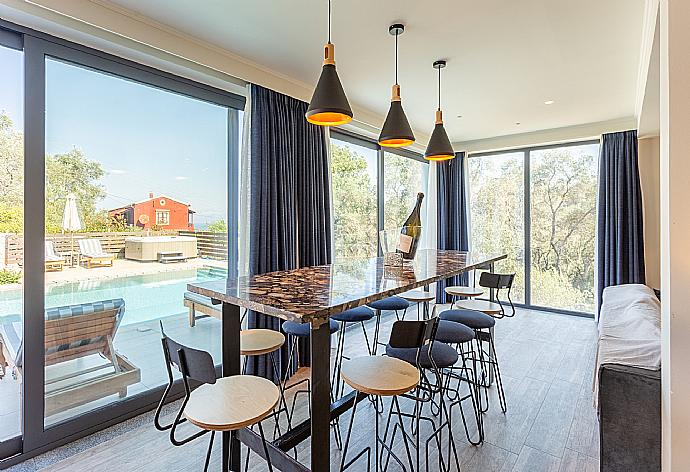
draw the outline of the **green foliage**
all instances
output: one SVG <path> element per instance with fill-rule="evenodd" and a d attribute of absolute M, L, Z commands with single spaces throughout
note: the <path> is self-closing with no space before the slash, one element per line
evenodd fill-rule
<path fill-rule="evenodd" d="M 97 230 L 91 225 L 100 226 L 104 220 L 102 216 L 98 218 L 97 202 L 106 196 L 103 186 L 97 182 L 105 175 L 100 163 L 88 159 L 81 150 L 75 148 L 67 153 L 46 157 L 46 232 L 57 232 L 61 231 L 62 219 L 67 195 L 73 193 L 77 199 L 77 205 L 85 231 L 92 231 Z"/>
<path fill-rule="evenodd" d="M 0 113 L 0 201 L 7 205 L 12 205 L 21 206 L 22 202 L 23 182 L 23 134 L 13 128 L 12 120 L 5 113 Z"/>
<path fill-rule="evenodd" d="M 573 153 L 566 147 L 532 154 L 531 167 L 531 294 L 533 304 L 587 311 L 593 310 L 596 179 L 596 156 Z M 524 248 L 523 155 L 519 153 L 469 159 L 471 222 L 471 239 L 473 249 L 483 253 L 509 252 L 509 258 L 498 265 L 497 270 L 518 273 L 514 288 L 515 300 L 524 301 Z"/>
<path fill-rule="evenodd" d="M 23 233 L 23 218 L 21 205 L 14 205 L 8 204 L 3 201 L 0 201 L 0 233 Z"/>
<path fill-rule="evenodd" d="M 228 227 L 225 221 L 223 220 L 218 220 L 208 225 L 207 231 L 209 231 L 215 233 L 227 233 L 228 229 Z"/>
<path fill-rule="evenodd" d="M 354 153 L 350 148 L 332 143 L 331 148 L 332 182 L 333 196 L 333 228 L 335 243 L 335 253 L 339 258 L 362 257 L 369 257 L 377 254 L 377 217 L 376 184 L 368 173 L 366 160 L 364 156 Z"/>
<path fill-rule="evenodd" d="M 22 277 L 21 272 L 15 271 L 4 270 L 0 270 L 0 285 L 19 283 Z"/>
<path fill-rule="evenodd" d="M 119 222 L 109 220 L 105 212 L 97 210 L 97 202 L 105 196 L 105 191 L 99 181 L 105 174 L 100 164 L 87 158 L 81 150 L 75 148 L 66 153 L 46 156 L 46 232 L 53 233 L 60 232 L 66 198 L 69 193 L 74 193 L 77 198 L 77 204 L 85 231 L 107 231 L 123 227 Z M 24 187 L 23 172 L 23 134 L 14 128 L 12 121 L 6 114 L 0 112 L 0 232 L 21 232 L 23 227 L 22 207 Z"/>

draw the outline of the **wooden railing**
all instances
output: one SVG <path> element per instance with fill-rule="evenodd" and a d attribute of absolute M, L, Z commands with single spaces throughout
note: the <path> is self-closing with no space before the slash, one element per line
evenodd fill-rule
<path fill-rule="evenodd" d="M 48 241 L 52 241 L 56 253 L 61 256 L 68 257 L 72 254 L 77 258 L 80 254 L 78 241 L 81 239 L 98 239 L 104 251 L 108 253 L 114 254 L 119 258 L 124 258 L 125 239 L 130 236 L 143 236 L 147 234 L 152 236 L 169 235 L 176 235 L 177 231 L 166 231 L 148 232 L 137 231 L 135 232 L 100 232 L 65 234 L 49 234 L 44 238 Z M 5 239 L 4 264 L 23 266 L 24 247 L 22 234 L 7 234 Z"/>
<path fill-rule="evenodd" d="M 197 246 L 200 257 L 217 260 L 227 260 L 228 254 L 228 240 L 227 233 L 217 233 L 205 231 L 186 231 L 182 230 L 178 232 L 180 236 L 191 236 L 197 238 Z"/>

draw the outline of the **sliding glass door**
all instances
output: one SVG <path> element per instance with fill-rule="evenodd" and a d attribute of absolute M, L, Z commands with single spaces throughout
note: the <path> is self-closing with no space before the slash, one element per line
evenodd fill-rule
<path fill-rule="evenodd" d="M 23 325 L 23 292 L 21 260 L 16 257 L 23 247 L 24 212 L 23 208 L 24 194 L 24 143 L 23 82 L 24 56 L 20 37 L 11 35 L 0 30 L 0 104 L 0 459 L 15 452 L 11 447 L 2 447 L 21 435 L 22 412 L 21 408 L 22 378 L 17 362 Z"/>
<path fill-rule="evenodd" d="M 535 305 L 588 313 L 594 313 L 594 266 L 598 144 L 586 144 L 534 150 L 530 152 L 531 290 L 531 303 Z"/>
<path fill-rule="evenodd" d="M 497 270 L 517 273 L 513 300 L 526 305 L 581 314 L 592 314 L 594 310 L 594 261 L 598 141 L 554 146 L 537 147 L 499 153 L 472 154 L 468 161 L 470 188 L 471 240 L 472 249 L 482 252 L 507 252 L 509 257 L 497 266 Z"/>
<path fill-rule="evenodd" d="M 45 307 L 46 311 L 45 422 L 50 425 L 163 385 L 168 382 L 159 341 L 161 324 L 173 337 L 187 344 L 202 346 L 220 363 L 220 322 L 214 318 L 190 319 L 185 295 L 187 283 L 227 277 L 227 175 L 229 142 L 238 138 L 229 134 L 230 109 L 225 107 L 50 57 L 46 61 L 46 242 L 63 268 L 46 266 Z"/>
<path fill-rule="evenodd" d="M 484 254 L 495 254 L 506 252 L 509 258 L 496 264 L 496 270 L 505 273 L 517 273 L 513 288 L 513 301 L 525 303 L 524 200 L 524 152 L 511 153 L 493 154 L 470 158 L 468 162 L 470 189 L 470 238 L 472 250 Z"/>
<path fill-rule="evenodd" d="M 238 162 L 242 97 L 0 21 L 0 288 L 0 468 L 17 460 L 19 454 L 54 447 L 156 406 L 167 378 L 160 342 L 161 325 L 172 337 L 207 350 L 220 362 L 220 321 L 192 310 L 186 287 L 189 282 L 224 278 L 237 269 Z M 182 385 L 175 385 L 173 395 L 182 392 Z"/>

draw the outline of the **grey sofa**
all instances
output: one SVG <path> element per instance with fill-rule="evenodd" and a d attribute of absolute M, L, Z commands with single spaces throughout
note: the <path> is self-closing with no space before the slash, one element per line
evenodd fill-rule
<path fill-rule="evenodd" d="M 600 430 L 600 471 L 605 472 L 655 472 L 661 470 L 661 382 L 660 359 L 660 305 L 653 292 L 643 285 L 608 287 L 601 308 L 600 331 L 597 360 L 597 379 L 596 383 Z"/>

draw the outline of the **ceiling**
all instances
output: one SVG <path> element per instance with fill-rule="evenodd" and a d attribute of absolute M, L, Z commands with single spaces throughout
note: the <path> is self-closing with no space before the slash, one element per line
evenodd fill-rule
<path fill-rule="evenodd" d="M 632 117 L 634 113 L 645 0 L 438 0 L 423 2 L 416 0 L 333 0 L 333 40 L 339 75 L 351 102 L 384 117 L 388 107 L 393 76 L 394 40 L 388 33 L 389 23 L 403 22 L 407 31 L 400 38 L 400 80 L 404 106 L 413 128 L 429 134 L 432 127 L 436 105 L 436 71 L 431 67 L 434 59 L 445 58 L 449 65 L 443 72 L 443 107 L 447 130 L 452 141 L 457 142 Z M 108 0 L 112 4 L 150 18 L 203 41 L 238 54 L 259 65 L 303 83 L 314 85 L 318 77 L 327 30 L 327 0 L 254 0 L 250 1 L 200 0 Z"/>

